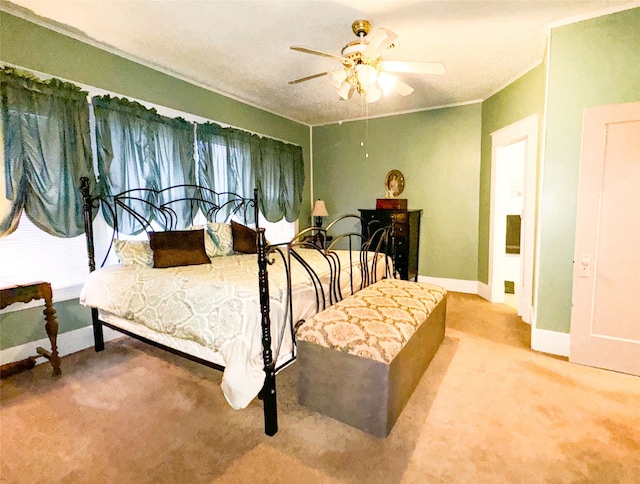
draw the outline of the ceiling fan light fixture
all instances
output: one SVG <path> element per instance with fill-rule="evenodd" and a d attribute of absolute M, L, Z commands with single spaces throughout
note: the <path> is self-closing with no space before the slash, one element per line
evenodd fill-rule
<path fill-rule="evenodd" d="M 340 97 L 345 100 L 348 100 L 351 91 L 352 85 L 349 81 L 345 80 L 344 80 L 340 86 L 339 85 L 338 92 Z"/>
<path fill-rule="evenodd" d="M 380 99 L 382 93 L 380 89 L 374 85 L 373 85 L 369 87 L 368 87 L 365 92 L 365 99 L 367 103 L 371 103 L 375 102 Z"/>
<path fill-rule="evenodd" d="M 343 83 L 347 78 L 347 72 L 344 68 L 339 70 L 331 71 L 331 74 L 337 88 L 339 89 Z"/>
<path fill-rule="evenodd" d="M 353 41 L 344 46 L 341 51 L 341 55 L 346 58 L 352 60 L 352 61 L 361 57 L 363 52 L 365 51 L 368 45 L 368 42 L 363 40 L 356 40 L 358 41 Z"/>
<path fill-rule="evenodd" d="M 338 70 L 324 72 L 289 81 L 289 84 L 296 84 L 330 74 L 332 82 L 337 90 L 341 99 L 348 100 L 356 91 L 368 103 L 373 103 L 381 97 L 382 93 L 386 95 L 393 91 L 402 96 L 408 96 L 415 90 L 390 72 L 404 72 L 420 74 L 439 75 L 444 72 L 444 64 L 437 62 L 411 62 L 382 60 L 383 55 L 391 50 L 395 49 L 397 36 L 393 31 L 383 28 L 378 28 L 376 32 L 369 36 L 371 25 L 369 21 L 363 19 L 355 21 L 352 25 L 352 29 L 357 39 L 345 45 L 341 52 L 341 56 L 297 45 L 290 46 L 292 50 L 315 55 L 339 61 L 343 68 Z"/>
<path fill-rule="evenodd" d="M 395 84 L 398 79 L 397 77 L 392 75 L 385 72 L 381 72 L 378 77 L 378 85 L 384 94 L 387 95 L 393 90 Z"/>
<path fill-rule="evenodd" d="M 366 89 L 370 87 L 375 85 L 378 76 L 378 72 L 374 66 L 366 64 L 360 64 L 356 66 L 356 74 L 358 83 Z"/>

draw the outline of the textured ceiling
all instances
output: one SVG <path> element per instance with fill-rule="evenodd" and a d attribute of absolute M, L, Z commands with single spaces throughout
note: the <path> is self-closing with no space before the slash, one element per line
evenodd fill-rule
<path fill-rule="evenodd" d="M 413 1 L 247 1 L 55 0 L 2 0 L 0 8 L 128 57 L 239 100 L 297 121 L 312 125 L 364 117 L 419 110 L 485 99 L 538 63 L 542 61 L 550 25 L 607 11 L 632 3 L 627 0 Z M 351 30 L 351 23 L 360 17 L 372 22 L 372 33 L 380 26 L 398 33 L 397 48 L 383 58 L 390 60 L 444 62 L 447 71 L 441 76 L 401 74 L 401 79 L 416 90 L 407 97 L 391 94 L 365 107 L 357 95 L 348 101 L 340 100 L 328 76 L 289 86 L 289 80 L 341 67 L 336 60 L 289 50 L 292 44 L 338 54 L 346 43 L 356 39 Z"/>

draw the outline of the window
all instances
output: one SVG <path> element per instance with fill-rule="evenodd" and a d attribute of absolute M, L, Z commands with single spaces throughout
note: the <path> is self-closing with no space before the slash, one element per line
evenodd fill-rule
<path fill-rule="evenodd" d="M 55 302 L 78 297 L 82 286 L 89 272 L 86 248 L 86 239 L 84 235 L 72 238 L 61 238 L 52 236 L 33 225 L 23 212 L 18 227 L 12 234 L 0 238 L 0 284 L 5 285 L 38 281 L 46 281 L 52 284 Z M 266 227 L 268 240 L 274 243 L 289 241 L 293 236 L 297 228 L 297 222 L 290 223 L 283 220 L 274 225 L 261 218 L 261 226 Z M 98 266 L 102 263 L 111 232 L 100 214 L 94 225 L 94 235 L 96 254 L 95 261 Z M 152 108 L 144 101 L 135 101 L 163 116 L 180 117 L 191 123 L 201 123 L 210 121 L 203 118 L 160 106 Z M 92 108 L 88 113 L 91 139 L 87 144 L 91 146 L 94 159 L 97 160 L 97 145 L 95 137 L 96 121 Z M 102 96 L 109 93 L 89 86 L 81 85 L 83 96 Z M 197 162 L 191 155 L 185 157 L 190 163 L 189 170 L 197 168 Z M 162 142 L 159 146 L 173 153 L 173 145 Z M 24 309 L 23 305 L 16 305 L 1 311 Z M 107 264 L 117 262 L 112 250 Z M 46 78 L 50 77 L 36 72 L 39 77 Z M 188 136 L 190 144 L 193 137 L 191 131 Z M 143 239 L 147 235 L 143 233 L 138 236 Z M 174 125 L 177 120 L 167 120 Z M 0 166 L 4 166 L 4 160 L 0 160 Z M 0 184 L 4 181 L 0 172 Z M 172 180 L 174 184 L 183 180 Z M 218 170 L 228 168 L 217 166 Z M 191 181 L 192 175 L 186 177 Z M 299 171 L 304 172 L 301 165 Z M 248 185 L 253 187 L 253 182 Z M 250 137 L 255 135 L 246 134 Z M 237 131 L 244 134 L 242 130 Z"/>
<path fill-rule="evenodd" d="M 86 239 L 84 235 L 71 238 L 62 238 L 51 236 L 32 224 L 27 216 L 23 214 L 18 227 L 14 233 L 0 239 L 0 284 L 8 285 L 40 281 L 45 281 L 51 283 L 54 293 L 54 301 L 64 300 L 78 297 L 81 286 L 89 273 L 86 251 Z M 25 308 L 18 305 L 13 305 L 3 311 L 12 309 L 16 310 Z"/>
<path fill-rule="evenodd" d="M 293 239 L 298 230 L 298 222 L 287 222 L 284 218 L 280 221 L 276 223 L 268 222 L 260 212 L 259 217 L 259 226 L 265 228 L 265 236 L 269 243 L 274 244 L 288 242 Z"/>

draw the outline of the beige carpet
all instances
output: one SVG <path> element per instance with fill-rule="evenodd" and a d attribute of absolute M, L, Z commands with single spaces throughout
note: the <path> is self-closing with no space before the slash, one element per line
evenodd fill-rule
<path fill-rule="evenodd" d="M 88 350 L 63 358 L 63 378 L 53 379 L 46 364 L 0 382 L 0 482 L 7 483 L 67 482 L 116 483 L 174 482 L 179 483 L 381 483 L 500 482 L 547 483 L 551 482 L 640 483 L 640 378 L 577 365 L 529 350 L 529 330 L 507 305 L 492 305 L 478 297 L 450 293 L 447 334 L 441 347 L 388 438 L 379 439 L 298 406 L 295 393 L 296 365 L 282 372 L 278 380 L 280 432 L 273 438 L 264 436 L 261 404 L 255 400 L 246 410 L 234 411 L 226 404 L 219 387 L 221 374 L 126 338 L 109 344 L 102 354 Z"/>

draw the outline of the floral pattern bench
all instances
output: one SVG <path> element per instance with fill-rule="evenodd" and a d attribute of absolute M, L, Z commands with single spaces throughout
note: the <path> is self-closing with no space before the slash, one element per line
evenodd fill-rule
<path fill-rule="evenodd" d="M 446 309 L 446 292 L 443 288 L 429 284 L 386 278 L 348 297 L 319 313 L 301 325 L 297 333 L 299 374 L 298 397 L 300 403 L 312 409 L 380 437 L 388 435 L 444 337 Z"/>

